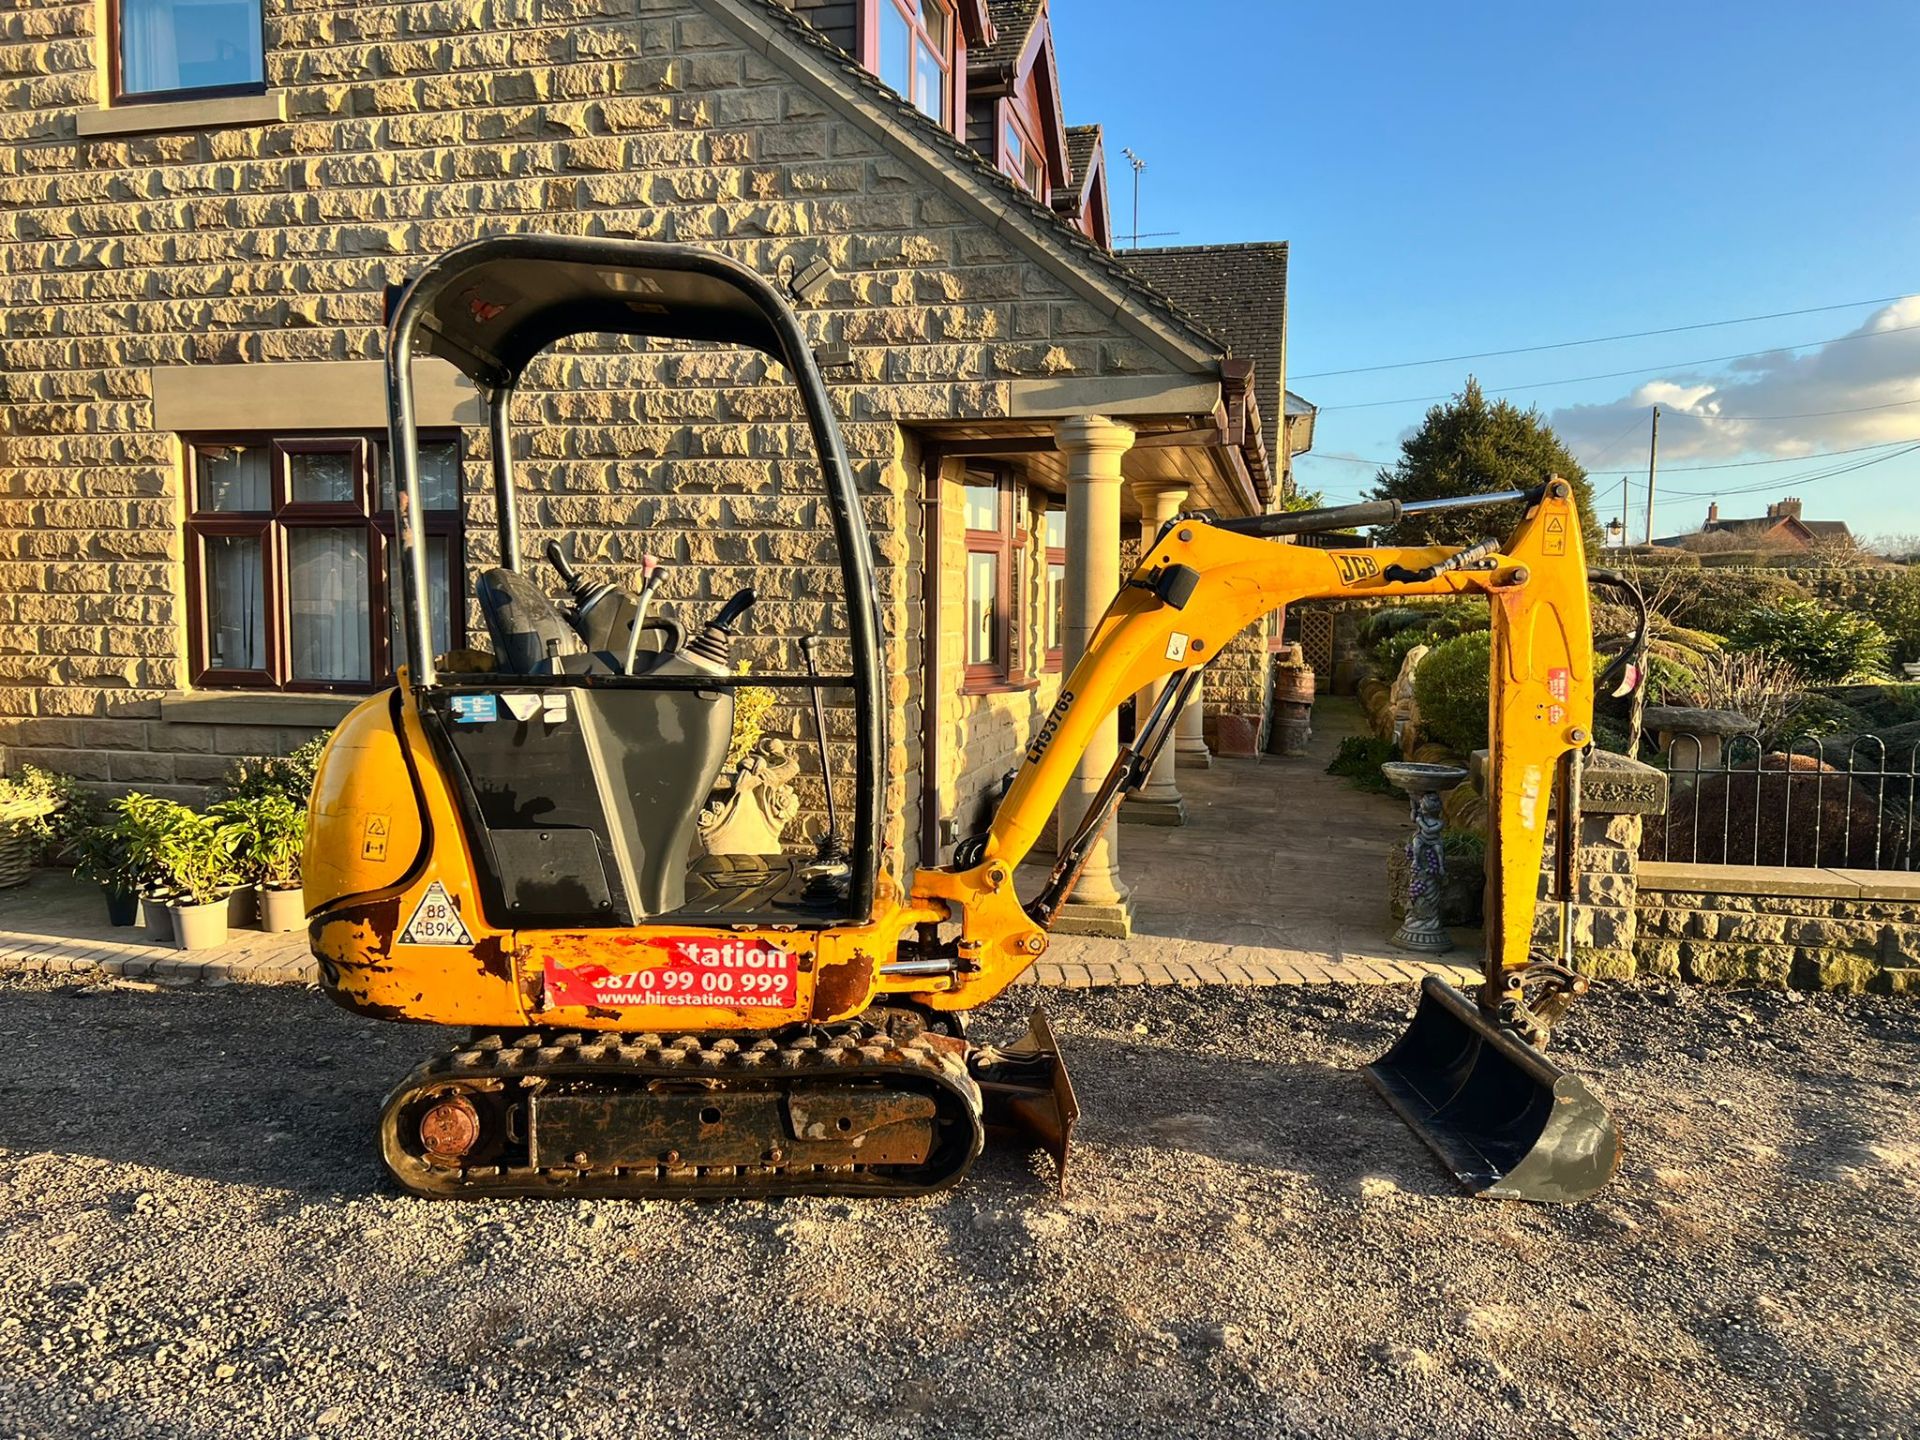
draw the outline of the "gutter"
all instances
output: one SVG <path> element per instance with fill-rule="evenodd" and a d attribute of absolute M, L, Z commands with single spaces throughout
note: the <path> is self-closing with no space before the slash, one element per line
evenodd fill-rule
<path fill-rule="evenodd" d="M 946 451 L 932 444 L 923 452 L 921 497 L 923 554 L 921 591 L 923 664 L 920 739 L 921 786 L 920 805 L 920 867 L 933 868 L 939 864 L 939 753 L 937 744 L 942 713 L 941 662 L 941 581 L 943 533 L 942 472 Z"/>

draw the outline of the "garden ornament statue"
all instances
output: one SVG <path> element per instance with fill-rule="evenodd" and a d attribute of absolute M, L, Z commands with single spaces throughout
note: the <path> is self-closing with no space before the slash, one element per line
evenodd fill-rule
<path fill-rule="evenodd" d="M 1393 722 L 1392 742 L 1407 754 L 1411 735 L 1417 728 L 1419 715 L 1415 692 L 1415 675 L 1419 665 L 1432 647 L 1423 644 L 1414 646 L 1408 651 L 1390 688 L 1390 699 Z"/>
<path fill-rule="evenodd" d="M 1408 893 L 1404 918 L 1391 943 L 1400 948 L 1427 954 L 1445 953 L 1454 945 L 1441 920 L 1442 885 L 1445 874 L 1441 840 L 1443 795 L 1467 778 L 1467 771 L 1455 766 L 1407 762 L 1388 762 L 1380 767 L 1388 781 L 1408 794 L 1414 830 L 1407 843 Z"/>
<path fill-rule="evenodd" d="M 799 811 L 800 803 L 791 783 L 800 770 L 798 759 L 781 739 L 770 737 L 761 739 L 740 768 L 730 791 L 723 792 L 703 810 L 698 823 L 700 837 L 712 855 L 781 855 L 783 831 Z"/>

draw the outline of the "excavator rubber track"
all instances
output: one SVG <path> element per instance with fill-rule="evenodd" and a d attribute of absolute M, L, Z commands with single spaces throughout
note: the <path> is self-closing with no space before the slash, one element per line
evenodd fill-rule
<path fill-rule="evenodd" d="M 421 1065 L 386 1097 L 381 1122 L 382 1155 L 399 1184 L 415 1194 L 434 1198 L 551 1197 L 694 1198 L 820 1194 L 912 1196 L 943 1190 L 962 1178 L 983 1147 L 982 1096 L 969 1071 L 966 1041 L 929 1031 L 898 1041 L 873 1024 L 858 1022 L 769 1038 L 555 1031 L 482 1035 Z"/>

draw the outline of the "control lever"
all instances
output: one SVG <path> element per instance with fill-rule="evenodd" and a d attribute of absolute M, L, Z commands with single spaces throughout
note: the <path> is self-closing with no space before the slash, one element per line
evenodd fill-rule
<path fill-rule="evenodd" d="M 813 720 L 820 759 L 827 814 L 827 827 L 818 844 L 818 859 L 823 862 L 844 862 L 848 856 L 840 835 L 829 757 L 824 709 L 821 691 L 817 685 L 810 687 Z M 800 642 L 809 678 L 817 680 L 820 674 L 817 658 L 818 637 L 812 634 L 801 636 Z"/>
<path fill-rule="evenodd" d="M 621 672 L 631 677 L 635 672 L 635 666 L 641 634 L 646 622 L 653 597 L 660 583 L 664 563 L 657 557 L 649 554 L 642 557 L 642 583 L 630 629 Z"/>
<path fill-rule="evenodd" d="M 736 592 L 723 607 L 705 625 L 700 635 L 687 646 L 687 653 L 700 659 L 717 673 L 730 673 L 732 668 L 732 652 L 733 626 L 755 602 L 757 596 L 751 587 Z"/>
<path fill-rule="evenodd" d="M 591 652 L 619 653 L 622 624 L 629 622 L 634 613 L 634 600 L 610 583 L 590 581 L 575 571 L 558 541 L 548 540 L 544 553 L 566 586 L 574 605 L 571 624 Z"/>

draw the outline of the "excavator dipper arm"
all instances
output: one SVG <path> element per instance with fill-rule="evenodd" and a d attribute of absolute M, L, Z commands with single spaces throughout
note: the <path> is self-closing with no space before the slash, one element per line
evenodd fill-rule
<path fill-rule="evenodd" d="M 1483 1008 L 1496 1012 L 1508 1002 L 1514 980 L 1533 964 L 1532 935 L 1551 796 L 1592 734 L 1593 663 L 1587 582 L 1578 515 L 1568 485 L 1557 480 L 1528 495 L 1526 517 L 1506 541 L 1472 546 L 1328 550 L 1286 543 L 1194 516 L 1168 525 L 1106 612 L 1026 751 L 1023 764 L 994 816 L 974 864 L 918 873 L 913 900 L 946 903 L 961 921 L 961 969 L 949 987 L 920 997 L 935 1008 L 970 1009 L 1006 988 L 1046 946 L 1041 931 L 1065 894 L 1058 883 L 1032 907 L 1013 896 L 1013 871 L 1032 849 L 1099 730 L 1129 695 L 1170 678 L 1193 678 L 1244 626 L 1285 605 L 1298 601 L 1480 596 L 1491 602 L 1489 807 L 1493 834 Z M 1140 746 L 1123 752 L 1080 832 L 1091 833 L 1150 760 L 1149 746 L 1163 740 L 1182 696 L 1177 682 L 1142 726 Z M 1279 530 L 1293 517 L 1275 516 L 1241 524 Z"/>

